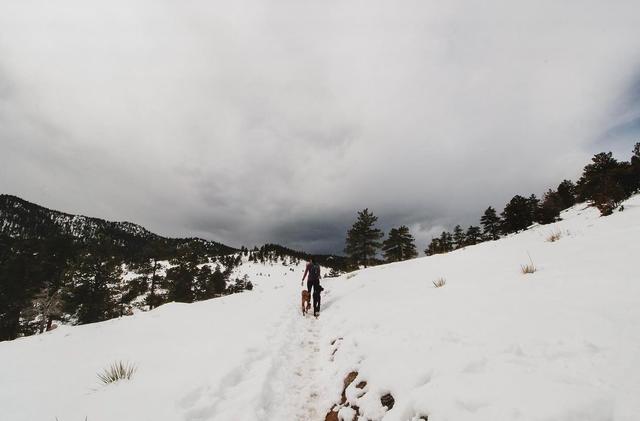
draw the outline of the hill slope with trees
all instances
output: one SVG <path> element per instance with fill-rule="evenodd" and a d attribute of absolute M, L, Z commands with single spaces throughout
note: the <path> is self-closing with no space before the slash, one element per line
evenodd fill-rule
<path fill-rule="evenodd" d="M 250 250 L 244 246 L 238 249 L 216 242 L 195 238 L 168 238 L 152 233 L 139 225 L 128 222 L 113 222 L 51 210 L 11 195 L 0 195 L 0 341 L 41 332 L 52 328 L 54 323 L 81 324 L 97 322 L 129 314 L 138 310 L 149 310 L 169 301 L 192 302 L 242 291 L 253 286 L 247 274 L 237 270 L 239 266 L 252 262 L 263 265 L 292 265 L 310 259 L 311 255 L 270 243 Z M 321 255 L 316 258 L 325 267 L 333 268 L 333 275 L 338 275 L 345 261 L 339 256 Z"/>

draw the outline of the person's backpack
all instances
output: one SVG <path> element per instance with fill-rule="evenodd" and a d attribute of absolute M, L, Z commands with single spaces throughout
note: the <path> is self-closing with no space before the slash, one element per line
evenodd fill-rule
<path fill-rule="evenodd" d="M 316 281 L 320 279 L 320 268 L 318 264 L 312 264 L 309 271 L 309 279 L 313 281 Z"/>

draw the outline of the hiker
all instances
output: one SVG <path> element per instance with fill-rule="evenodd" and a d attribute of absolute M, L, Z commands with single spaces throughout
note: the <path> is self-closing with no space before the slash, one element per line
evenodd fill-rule
<path fill-rule="evenodd" d="M 307 278 L 307 289 L 310 294 L 312 294 L 313 302 L 314 316 L 318 317 L 320 309 L 320 293 L 323 289 L 320 284 L 320 279 L 321 275 L 320 271 L 320 267 L 313 257 L 307 265 L 302 279 L 301 285 L 304 285 L 305 278 Z"/>

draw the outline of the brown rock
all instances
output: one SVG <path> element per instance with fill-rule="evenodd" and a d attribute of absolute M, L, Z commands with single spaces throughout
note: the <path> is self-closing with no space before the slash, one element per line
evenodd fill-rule
<path fill-rule="evenodd" d="M 395 403 L 395 398 L 394 400 L 393 396 L 389 393 L 385 395 L 380 398 L 382 406 L 384 406 L 388 408 L 388 410 L 392 409 Z"/>
<path fill-rule="evenodd" d="M 339 421 L 338 414 L 338 412 L 330 411 L 327 415 L 326 414 L 325 421 Z"/>
<path fill-rule="evenodd" d="M 358 375 L 358 372 L 353 371 L 355 372 L 351 372 L 345 377 L 344 381 L 344 385 L 341 398 L 341 404 L 344 404 L 346 401 L 346 390 L 348 387 L 355 379 Z"/>

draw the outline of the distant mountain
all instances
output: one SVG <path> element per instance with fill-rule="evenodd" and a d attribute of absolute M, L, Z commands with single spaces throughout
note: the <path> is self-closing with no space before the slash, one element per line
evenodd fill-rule
<path fill-rule="evenodd" d="M 208 254 L 219 255 L 234 253 L 236 249 L 217 242 L 193 238 L 173 239 L 160 236 L 151 232 L 139 225 L 129 222 L 113 222 L 91 217 L 69 214 L 46 208 L 11 195 L 0 195 L 0 234 L 9 237 L 25 240 L 44 239 L 52 237 L 69 237 L 84 243 L 94 241 L 100 237 L 107 236 L 111 238 L 124 249 L 129 249 L 133 252 L 145 246 L 153 246 L 173 248 L 191 242 L 196 242 L 206 249 Z"/>

